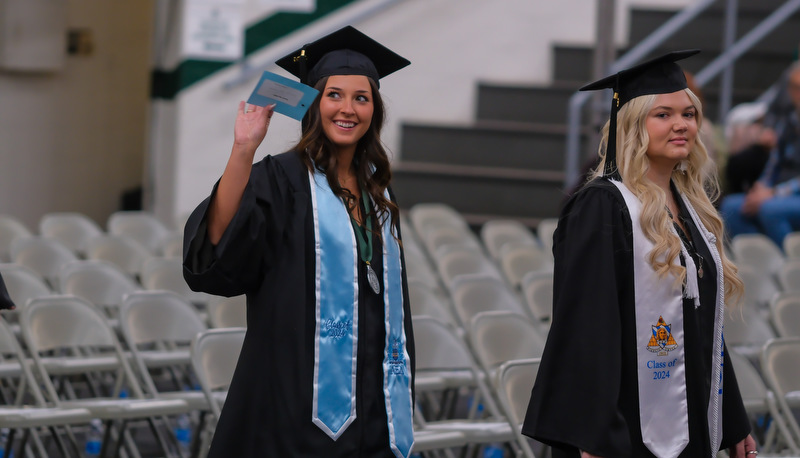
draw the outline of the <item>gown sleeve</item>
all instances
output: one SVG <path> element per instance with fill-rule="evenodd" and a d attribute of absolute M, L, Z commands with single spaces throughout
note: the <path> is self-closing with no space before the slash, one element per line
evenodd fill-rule
<path fill-rule="evenodd" d="M 15 305 L 10 297 L 3 279 L 0 275 L 0 309 L 12 309 Z"/>
<path fill-rule="evenodd" d="M 524 434 L 563 450 L 583 450 L 601 456 L 629 456 L 631 452 L 629 429 L 620 407 L 623 379 L 623 352 L 625 347 L 635 348 L 635 342 L 623 342 L 623 318 L 626 304 L 633 304 L 632 246 L 630 217 L 621 196 L 611 183 L 604 182 L 605 186 L 589 184 L 569 201 L 562 212 L 554 238 L 553 252 L 555 261 L 552 323 L 522 430 Z"/>
<path fill-rule="evenodd" d="M 289 201 L 296 193 L 282 168 L 273 157 L 269 156 L 254 165 L 237 212 L 216 246 L 209 241 L 207 230 L 208 206 L 216 194 L 218 183 L 214 187 L 212 194 L 195 209 L 187 221 L 184 231 L 184 278 L 192 290 L 223 296 L 241 295 L 253 290 L 259 286 L 270 263 L 278 251 Z"/>

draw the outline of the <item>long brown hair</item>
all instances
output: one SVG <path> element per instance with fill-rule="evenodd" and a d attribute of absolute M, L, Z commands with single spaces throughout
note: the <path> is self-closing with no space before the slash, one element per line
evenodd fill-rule
<path fill-rule="evenodd" d="M 396 204 L 387 198 L 384 193 L 391 181 L 392 177 L 388 155 L 379 137 L 385 120 L 385 108 L 377 85 L 371 78 L 367 78 L 372 91 L 373 115 L 369 128 L 358 142 L 353 160 L 356 176 L 360 187 L 367 191 L 375 205 L 380 229 L 388 219 L 393 228 L 397 230 L 399 219 L 399 210 Z M 302 137 L 294 148 L 301 157 L 309 170 L 316 169 L 324 173 L 331 189 L 335 195 L 343 199 L 351 212 L 359 200 L 348 191 L 340 186 L 336 164 L 335 146 L 324 133 L 320 113 L 320 100 L 329 78 L 324 76 L 314 87 L 321 92 L 310 107 L 303 120 Z M 382 231 L 376 231 L 380 235 Z"/>

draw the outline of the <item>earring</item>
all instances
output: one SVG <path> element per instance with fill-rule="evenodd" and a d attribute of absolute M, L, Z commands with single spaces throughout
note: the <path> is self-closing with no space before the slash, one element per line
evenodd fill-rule
<path fill-rule="evenodd" d="M 688 169 L 688 160 L 681 160 L 677 165 L 675 168 L 676 171 L 679 171 L 685 174 L 687 174 L 686 173 Z"/>

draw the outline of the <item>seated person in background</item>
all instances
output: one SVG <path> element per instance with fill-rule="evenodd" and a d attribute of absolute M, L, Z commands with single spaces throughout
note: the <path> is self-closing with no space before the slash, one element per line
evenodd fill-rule
<path fill-rule="evenodd" d="M 767 108 L 767 104 L 755 102 L 741 104 L 733 108 L 727 116 L 725 134 L 728 145 L 729 155 L 725 168 L 725 195 L 747 192 L 760 177 L 771 151 L 776 145 L 776 138 L 775 131 L 763 123 Z"/>
<path fill-rule="evenodd" d="M 766 233 L 779 247 L 787 234 L 800 228 L 800 61 L 796 61 L 790 68 L 787 84 L 787 92 L 794 109 L 776 123 L 777 145 L 772 150 L 763 172 L 760 177 L 746 193 L 732 194 L 723 199 L 720 210 L 727 224 L 730 238 L 742 233 Z"/>

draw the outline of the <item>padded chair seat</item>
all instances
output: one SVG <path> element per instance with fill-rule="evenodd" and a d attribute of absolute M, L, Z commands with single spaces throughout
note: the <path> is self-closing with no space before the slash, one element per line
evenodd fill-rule
<path fill-rule="evenodd" d="M 82 399 L 63 401 L 61 405 L 71 408 L 75 407 L 88 409 L 94 417 L 104 419 L 137 419 L 155 416 L 169 416 L 189 412 L 190 408 L 185 401 L 176 399 L 130 399 L 108 398 L 92 398 L 88 399 Z"/>
<path fill-rule="evenodd" d="M 26 407 L 10 407 L 0 409 L 0 427 L 7 428 L 29 428 L 41 426 L 52 426 L 77 423 L 89 422 L 92 417 L 90 411 L 84 408 L 48 408 Z"/>

